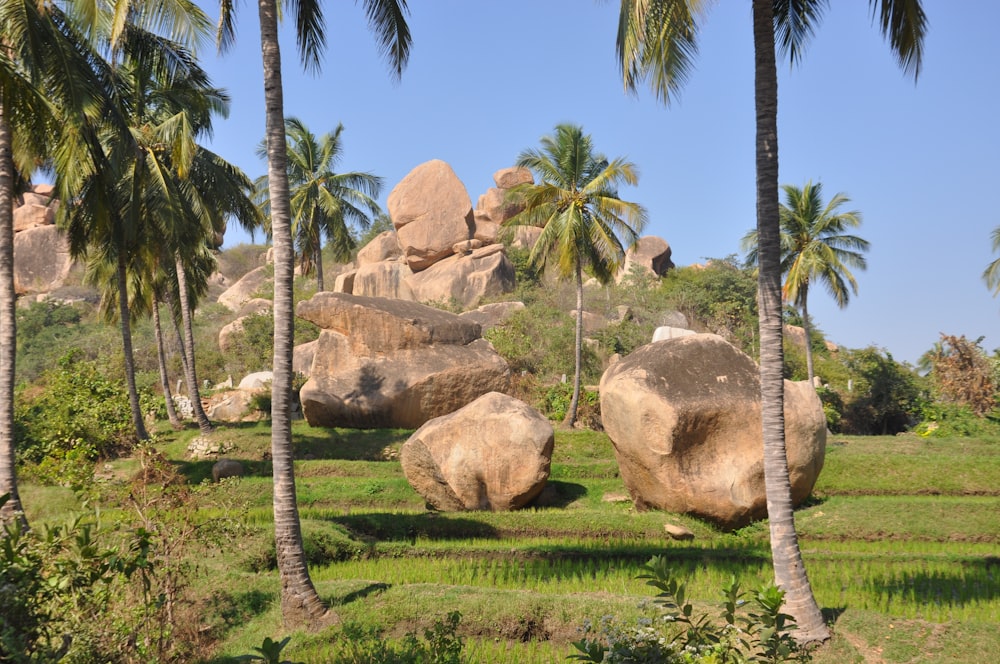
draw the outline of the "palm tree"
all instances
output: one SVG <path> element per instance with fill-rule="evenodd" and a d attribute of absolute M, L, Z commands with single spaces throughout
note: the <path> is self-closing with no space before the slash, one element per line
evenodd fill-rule
<path fill-rule="evenodd" d="M 778 170 L 776 41 L 795 64 L 828 3 L 824 0 L 752 0 L 755 84 L 757 223 L 759 246 L 760 371 L 765 478 L 773 563 L 777 585 L 785 590 L 785 609 L 798 623 L 797 638 L 803 642 L 828 640 L 830 634 L 813 596 L 801 557 L 792 513 L 784 433 L 783 396 L 782 315 Z M 621 0 L 616 50 L 626 89 L 635 90 L 647 77 L 655 95 L 667 104 L 687 78 L 697 47 L 697 32 L 709 3 L 698 0 Z M 920 0 L 868 0 L 873 14 L 903 70 L 917 77 L 921 66 L 926 20 Z"/>
<path fill-rule="evenodd" d="M 341 134 L 344 128 L 340 123 L 334 131 L 317 138 L 299 118 L 286 118 L 286 131 L 288 147 L 288 174 L 291 191 L 292 233 L 299 252 L 303 274 L 307 275 L 315 271 L 318 292 L 325 290 L 322 256 L 324 236 L 333 251 L 334 260 L 348 262 L 358 243 L 348 222 L 361 231 L 369 229 L 372 218 L 382 212 L 376 200 L 381 191 L 382 179 L 370 173 L 360 172 L 336 173 L 334 169 L 342 154 Z M 261 177 L 256 184 L 263 197 L 267 196 L 266 182 Z M 262 158 L 266 158 L 266 146 L 263 140 L 256 153 Z"/>
<path fill-rule="evenodd" d="M 13 204 L 17 184 L 26 182 L 40 157 L 51 152 L 53 136 L 60 136 L 68 144 L 81 118 L 98 113 L 102 90 L 85 44 L 61 10 L 50 3 L 41 3 L 30 0 L 11 0 L 0 3 L 0 45 L 3 55 L 0 59 L 0 494 L 9 496 L 0 508 L 0 523 L 6 524 L 15 519 L 27 526 L 17 488 L 13 427 L 15 371 L 16 303 L 13 275 Z M 56 163 L 57 174 L 66 175 L 65 171 Z"/>
<path fill-rule="evenodd" d="M 226 102 L 225 96 L 208 84 L 207 78 L 183 45 L 129 23 L 120 41 L 122 59 L 111 69 L 115 87 L 110 114 L 124 125 L 112 128 L 105 123 L 91 128 L 95 138 L 89 152 L 95 166 L 73 187 L 65 186 L 62 198 L 73 203 L 62 208 L 73 256 L 116 266 L 116 285 L 109 285 L 106 293 L 117 292 L 127 382 L 136 435 L 140 440 L 148 438 L 135 383 L 127 282 L 130 275 L 150 275 L 150 261 L 156 260 L 153 248 L 161 245 L 172 222 L 183 216 L 174 177 L 186 177 L 197 149 L 195 139 L 215 109 Z M 198 382 L 188 374 L 189 392 L 203 432 L 211 432 L 211 426 L 200 407 L 195 390 Z"/>
<path fill-rule="evenodd" d="M 279 4 L 278 0 L 258 0 L 258 10 L 263 66 L 269 197 L 274 254 L 274 342 L 272 394 L 272 434 L 273 500 L 277 562 L 281 579 L 281 602 L 284 621 L 289 624 L 314 620 L 327 620 L 334 617 L 318 596 L 307 570 L 295 493 L 290 416 L 292 381 L 293 287 L 293 254 L 280 50 L 278 36 Z M 400 76 L 409 56 L 411 38 L 405 17 L 408 11 L 405 0 L 363 0 L 369 24 L 396 77 Z M 296 34 L 300 57 L 307 67 L 319 69 L 319 57 L 325 42 L 322 6 L 315 2 L 296 2 L 287 8 L 295 12 Z M 222 47 L 232 43 L 235 35 L 233 0 L 220 0 L 219 42 Z"/>
<path fill-rule="evenodd" d="M 839 207 L 851 201 L 844 193 L 838 193 L 824 207 L 821 183 L 808 182 L 802 189 L 789 184 L 782 186 L 787 201 L 780 206 L 781 271 L 785 278 L 782 297 L 799 309 L 806 338 L 807 378 L 812 383 L 814 371 L 811 343 L 811 322 L 807 305 L 809 288 L 812 283 L 818 282 L 825 286 L 840 308 L 847 307 L 851 291 L 857 295 L 857 282 L 849 268 L 866 269 L 866 260 L 862 253 L 868 250 L 870 244 L 860 237 L 844 233 L 846 229 L 860 226 L 862 218 L 858 211 L 838 212 Z M 756 230 L 751 230 L 740 242 L 750 264 L 756 264 L 758 256 Z"/>
<path fill-rule="evenodd" d="M 1000 291 L 1000 258 L 998 258 L 991 262 L 984 271 L 982 276 L 987 286 L 995 297 Z M 991 232 L 992 244 L 992 250 L 995 252 L 1000 251 L 1000 225 Z"/>
<path fill-rule="evenodd" d="M 587 268 L 602 285 L 611 281 L 624 263 L 625 248 L 634 245 L 646 222 L 646 212 L 640 205 L 623 201 L 618 197 L 617 188 L 620 183 L 634 185 L 639 181 L 636 165 L 621 158 L 610 161 L 603 155 L 594 152 L 591 136 L 584 134 L 581 127 L 569 124 L 556 125 L 555 135 L 542 137 L 540 149 L 521 152 L 516 165 L 532 169 L 539 177 L 539 184 L 523 184 L 511 189 L 509 196 L 524 208 L 505 225 L 530 225 L 544 228 L 529 255 L 530 265 L 541 270 L 550 259 L 554 259 L 560 279 L 574 279 L 576 290 L 575 365 L 573 396 L 565 418 L 565 425 L 575 424 L 580 394 L 583 336 L 583 271 Z"/>

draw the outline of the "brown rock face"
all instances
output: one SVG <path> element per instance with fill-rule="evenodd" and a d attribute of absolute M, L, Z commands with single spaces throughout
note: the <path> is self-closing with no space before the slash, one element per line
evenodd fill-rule
<path fill-rule="evenodd" d="M 529 184 L 535 182 L 530 169 L 522 167 L 510 167 L 498 170 L 494 173 L 493 178 L 497 188 L 504 189 L 509 189 L 522 184 Z"/>
<path fill-rule="evenodd" d="M 249 272 L 219 296 L 218 302 L 233 311 L 238 312 L 244 304 L 253 299 L 257 292 L 270 286 L 271 280 L 266 266 L 261 266 Z"/>
<path fill-rule="evenodd" d="M 395 231 L 385 231 L 374 238 L 366 245 L 358 251 L 356 262 L 357 261 L 358 266 L 387 260 L 401 256 L 401 250 L 398 243 Z"/>
<path fill-rule="evenodd" d="M 716 335 L 700 334 L 645 345 L 606 370 L 600 384 L 602 420 L 614 446 L 623 479 L 638 509 L 655 508 L 694 515 L 731 530 L 766 516 L 758 368 L 753 360 Z M 797 506 L 809 495 L 822 468 L 825 450 L 826 423 L 819 397 L 808 384 L 785 381 L 786 444 L 793 501 Z"/>
<path fill-rule="evenodd" d="M 391 191 L 387 199 L 387 206 L 397 232 L 397 240 L 407 264 L 415 271 L 422 270 L 452 253 L 452 247 L 457 243 L 473 237 L 474 224 L 471 200 L 464 186 L 448 164 L 440 160 L 433 160 L 416 167 Z"/>
<path fill-rule="evenodd" d="M 625 263 L 617 278 L 619 282 L 631 273 L 636 265 L 647 273 L 656 276 L 663 276 L 670 269 L 674 267 L 671 257 L 672 251 L 668 243 L 661 238 L 654 236 L 646 236 L 640 238 L 634 246 L 627 251 Z"/>
<path fill-rule="evenodd" d="M 491 391 L 456 412 L 431 420 L 418 429 L 403 446 L 400 453 L 401 465 L 409 483 L 436 509 L 452 511 L 473 510 L 505 511 L 524 507 L 541 492 L 548 478 L 554 441 L 553 427 L 546 418 L 526 404 L 503 394 Z"/>
<path fill-rule="evenodd" d="M 510 377 L 508 365 L 481 336 L 481 326 L 450 313 L 412 302 L 326 292 L 298 305 L 297 314 L 323 328 L 317 343 L 309 380 L 299 392 L 305 417 L 313 426 L 343 426 L 363 428 L 394 427 L 415 428 L 433 418 L 453 412 L 487 392 L 507 389 Z"/>
<path fill-rule="evenodd" d="M 48 293 L 63 285 L 72 266 L 68 243 L 63 233 L 55 225 L 44 225 L 30 228 L 14 234 L 14 282 L 15 292 L 19 295 L 31 293 Z"/>
<path fill-rule="evenodd" d="M 355 273 L 350 292 L 355 295 L 371 297 L 381 297 L 405 300 L 413 300 L 414 296 L 406 280 L 414 273 L 406 263 L 396 260 L 386 261 L 361 265 Z"/>
<path fill-rule="evenodd" d="M 417 301 L 424 302 L 459 303 L 463 308 L 474 307 L 485 298 L 492 297 L 512 291 L 515 285 L 515 270 L 503 251 L 503 244 L 479 248 L 467 255 L 455 255 L 438 262 L 430 267 L 407 278 L 406 282 Z"/>

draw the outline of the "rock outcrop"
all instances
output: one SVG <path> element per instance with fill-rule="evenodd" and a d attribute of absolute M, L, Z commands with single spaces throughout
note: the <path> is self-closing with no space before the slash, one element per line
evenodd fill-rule
<path fill-rule="evenodd" d="M 414 271 L 419 271 L 452 254 L 454 244 L 474 237 L 474 224 L 471 201 L 465 187 L 448 164 L 440 160 L 431 160 L 415 168 L 403 178 L 390 193 L 387 199 L 387 206 L 395 228 L 398 242 L 407 265 Z"/>
<path fill-rule="evenodd" d="M 638 239 L 635 245 L 627 250 L 624 264 L 617 276 L 617 281 L 620 282 L 637 270 L 642 274 L 658 277 L 665 275 L 668 270 L 675 267 L 671 259 L 672 250 L 667 242 L 661 238 L 654 236 L 645 236 Z"/>
<path fill-rule="evenodd" d="M 698 516 L 730 530 L 766 516 L 758 370 L 753 360 L 716 335 L 700 334 L 656 343 L 639 348 L 604 372 L 600 386 L 602 419 L 606 430 L 613 443 L 623 479 L 638 509 L 655 508 Z M 786 443 L 793 503 L 799 504 L 810 494 L 824 462 L 826 422 L 817 393 L 806 383 L 785 382 Z"/>
<path fill-rule="evenodd" d="M 234 312 L 239 312 L 243 305 L 254 298 L 255 294 L 263 288 L 269 286 L 272 280 L 269 268 L 265 265 L 254 269 L 244 275 L 241 279 L 231 286 L 218 298 L 218 302 Z"/>
<path fill-rule="evenodd" d="M 433 418 L 453 412 L 487 392 L 506 390 L 511 374 L 506 363 L 481 336 L 481 326 L 456 315 L 414 302 L 323 292 L 298 305 L 297 314 L 322 328 L 308 380 L 300 392 L 305 418 L 313 426 L 340 426 L 360 428 L 398 427 L 416 428 Z"/>
<path fill-rule="evenodd" d="M 73 263 L 70 255 L 68 242 L 64 234 L 57 226 L 49 224 L 30 227 L 14 234 L 14 288 L 17 295 L 49 293 L 64 285 Z"/>
<path fill-rule="evenodd" d="M 400 451 L 400 462 L 409 483 L 434 508 L 445 511 L 480 510 L 506 511 L 526 506 L 541 492 L 548 478 L 554 441 L 554 429 L 547 419 L 525 403 L 503 394 L 491 391 L 455 412 L 426 422 L 409 438 Z"/>
<path fill-rule="evenodd" d="M 454 255 L 435 263 L 427 269 L 409 276 L 404 280 L 416 301 L 450 304 L 455 302 L 463 308 L 473 307 L 485 298 L 498 296 L 513 290 L 515 285 L 515 268 L 505 256 L 503 244 L 494 244 L 477 249 L 466 255 Z"/>

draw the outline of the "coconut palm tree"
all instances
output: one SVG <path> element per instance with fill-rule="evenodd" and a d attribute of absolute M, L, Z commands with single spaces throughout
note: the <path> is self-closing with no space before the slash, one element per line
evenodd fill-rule
<path fill-rule="evenodd" d="M 17 488 L 13 429 L 15 371 L 16 303 L 13 276 L 13 206 L 18 184 L 28 181 L 33 167 L 44 155 L 51 154 L 54 138 L 59 135 L 67 145 L 71 143 L 80 119 L 88 115 L 95 117 L 99 112 L 103 90 L 84 41 L 58 6 L 28 0 L 10 0 L 0 3 L 0 189 L 0 494 L 10 496 L 0 507 L 0 524 L 16 519 L 27 526 Z M 65 163 L 55 162 L 57 174 L 66 176 Z"/>
<path fill-rule="evenodd" d="M 811 322 L 807 306 L 810 285 L 817 282 L 824 285 L 841 309 L 847 306 L 851 292 L 857 295 L 857 283 L 850 268 L 865 270 L 867 265 L 863 252 L 868 251 L 869 243 L 860 237 L 845 233 L 848 228 L 857 228 L 863 220 L 859 211 L 837 212 L 840 207 L 851 201 L 845 194 L 839 192 L 824 207 L 821 182 L 814 185 L 811 181 L 801 188 L 791 185 L 782 186 L 787 201 L 780 206 L 781 271 L 785 278 L 783 286 L 783 298 L 797 307 L 801 316 L 806 339 L 807 372 L 809 381 L 813 381 L 814 371 L 811 343 Z M 740 242 L 750 264 L 756 264 L 758 255 L 756 230 L 750 230 Z"/>
<path fill-rule="evenodd" d="M 1000 258 L 991 262 L 984 271 L 982 277 L 987 286 L 992 292 L 995 297 L 1000 291 Z M 994 252 L 1000 251 L 1000 225 L 991 232 L 992 246 Z"/>
<path fill-rule="evenodd" d="M 372 218 L 382 212 L 376 200 L 382 190 L 382 179 L 370 173 L 360 172 L 337 173 L 333 171 L 343 152 L 341 137 L 344 127 L 339 123 L 334 131 L 317 138 L 300 119 L 292 117 L 286 119 L 286 131 L 288 150 L 288 171 L 292 217 L 292 232 L 299 254 L 303 275 L 315 272 L 318 292 L 325 290 L 322 256 L 324 237 L 332 249 L 334 259 L 340 262 L 347 262 L 358 245 L 353 231 L 365 231 L 370 227 Z M 264 177 L 257 180 L 258 189 L 266 200 L 267 193 Z M 262 158 L 266 158 L 266 145 L 263 140 L 256 153 Z"/>
<path fill-rule="evenodd" d="M 782 313 L 778 176 L 776 44 L 795 64 L 802 55 L 802 51 L 828 3 L 824 0 L 752 0 L 755 85 L 757 222 L 759 249 L 760 370 L 765 478 L 775 582 L 785 591 L 785 609 L 798 623 L 797 638 L 804 642 L 828 640 L 829 632 L 813 596 L 799 550 L 792 511 L 784 432 L 783 399 Z M 709 3 L 701 0 L 621 0 L 616 49 L 626 89 L 633 90 L 648 80 L 657 98 L 668 104 L 685 81 L 697 50 L 697 34 Z M 916 78 L 919 73 L 927 24 L 920 0 L 868 0 L 874 17 L 903 70 Z"/>
<path fill-rule="evenodd" d="M 281 582 L 282 615 L 286 624 L 334 618 L 320 599 L 308 573 L 295 494 L 290 415 L 292 380 L 293 296 L 293 253 L 280 49 L 278 36 L 279 4 L 278 0 L 258 0 L 258 11 L 263 67 L 269 199 L 274 255 L 274 342 L 272 394 L 272 433 L 273 501 L 277 560 Z M 400 76 L 409 56 L 411 37 L 406 21 L 407 7 L 405 0 L 363 0 L 363 6 L 378 43 L 396 77 Z M 319 69 L 319 56 L 325 44 L 322 5 L 315 2 L 295 2 L 288 7 L 294 14 L 300 58 L 307 67 Z M 232 43 L 235 35 L 234 1 L 220 0 L 219 42 L 222 47 Z"/>
<path fill-rule="evenodd" d="M 183 45 L 130 24 L 122 34 L 120 61 L 111 69 L 114 82 L 112 117 L 118 118 L 125 127 L 110 128 L 106 123 L 94 126 L 90 157 L 101 168 L 93 168 L 73 187 L 65 186 L 61 198 L 74 203 L 61 208 L 70 242 L 71 253 L 80 259 L 117 266 L 117 284 L 108 286 L 106 293 L 117 293 L 127 382 L 136 436 L 141 440 L 147 437 L 135 382 L 127 283 L 130 275 L 149 275 L 155 251 L 170 234 L 171 224 L 184 217 L 176 179 L 186 177 L 198 148 L 195 139 L 205 128 L 209 116 L 228 101 L 222 93 L 208 84 L 207 77 Z M 212 431 L 193 389 L 198 381 L 187 373 L 190 394 L 203 432 Z"/>
<path fill-rule="evenodd" d="M 573 395 L 564 423 L 571 427 L 576 421 L 580 393 L 583 337 L 583 273 L 586 268 L 602 285 L 610 282 L 624 263 L 626 247 L 634 245 L 646 222 L 646 212 L 639 204 L 621 201 L 616 188 L 622 183 L 634 185 L 638 182 L 638 170 L 634 164 L 619 157 L 610 162 L 604 155 L 595 152 L 591 138 L 577 125 L 562 124 L 555 126 L 555 134 L 541 138 L 541 149 L 521 152 L 516 164 L 536 172 L 540 184 L 525 183 L 510 190 L 509 197 L 524 209 L 506 222 L 506 226 L 529 225 L 543 228 L 529 255 L 530 265 L 541 270 L 550 260 L 555 262 L 560 279 L 573 279 L 576 287 L 575 367 Z"/>

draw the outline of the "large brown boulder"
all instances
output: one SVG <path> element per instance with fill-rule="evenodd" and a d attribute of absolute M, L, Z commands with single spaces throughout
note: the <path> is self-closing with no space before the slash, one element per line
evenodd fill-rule
<path fill-rule="evenodd" d="M 473 237 L 474 224 L 471 200 L 467 191 L 450 166 L 442 160 L 431 160 L 416 167 L 396 185 L 387 198 L 387 206 L 395 228 L 398 242 L 405 260 L 411 269 L 419 271 L 450 255 L 454 244 Z"/>
<path fill-rule="evenodd" d="M 30 228 L 14 234 L 14 288 L 18 295 L 33 293 L 49 293 L 63 285 L 70 271 L 73 262 L 70 256 L 68 243 L 62 231 L 53 225 L 43 225 Z"/>
<path fill-rule="evenodd" d="M 533 408 L 518 400 L 497 392 L 489 392 L 456 412 L 432 420 L 420 427 L 401 448 L 400 461 L 405 475 L 413 488 L 434 508 L 447 511 L 480 510 L 504 511 L 524 507 L 541 492 L 549 476 L 555 433 L 550 422 Z"/>
<path fill-rule="evenodd" d="M 642 346 L 607 370 L 600 383 L 602 422 L 614 445 L 622 477 L 637 507 L 692 514 L 730 530 L 766 516 L 758 368 L 753 360 L 716 335 L 698 334 Z M 798 505 L 809 495 L 822 468 L 825 450 L 826 422 L 819 398 L 808 384 L 785 381 L 786 444 L 793 504 Z"/>
<path fill-rule="evenodd" d="M 487 392 L 505 390 L 509 384 L 510 372 L 506 363 L 481 336 L 481 326 L 456 315 L 414 302 L 323 292 L 298 305 L 297 314 L 323 328 L 317 343 L 309 379 L 300 392 L 305 417 L 313 426 L 341 426 L 361 428 L 397 427 L 414 428 L 433 418 L 453 412 Z"/>
<path fill-rule="evenodd" d="M 463 308 L 475 307 L 484 299 L 513 291 L 515 284 L 515 269 L 506 257 L 503 245 L 496 244 L 477 249 L 466 255 L 456 255 L 440 261 L 427 269 L 413 274 L 405 280 L 416 301 L 428 303 L 457 303 Z"/>

